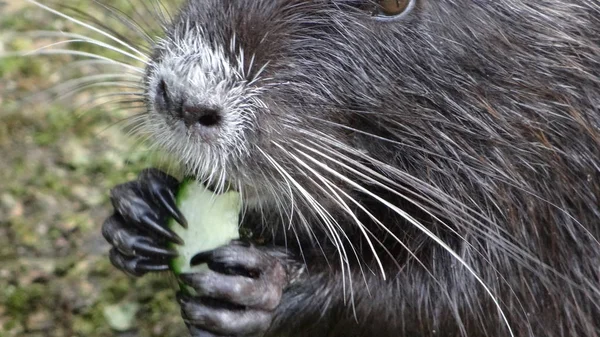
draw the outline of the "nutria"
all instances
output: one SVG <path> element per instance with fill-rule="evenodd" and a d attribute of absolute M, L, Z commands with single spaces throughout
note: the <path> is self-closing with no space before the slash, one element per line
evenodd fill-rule
<path fill-rule="evenodd" d="M 197 262 L 207 262 L 211 270 L 182 277 L 200 296 L 178 295 L 183 317 L 193 336 L 600 336 L 600 6 L 596 0 L 559 1 L 415 0 L 188 0 L 165 29 L 165 37 L 155 42 L 143 79 L 147 111 L 137 128 L 185 168 L 185 173 L 219 190 L 229 181 L 244 195 L 243 226 L 262 240 L 240 240 L 198 257 Z M 179 180 L 150 168 L 140 178 L 111 190 L 115 213 L 103 225 L 103 234 L 112 245 L 111 262 L 133 276 L 168 269 L 169 243 L 183 241 L 164 225 L 171 216 L 186 225 L 173 200 Z"/>

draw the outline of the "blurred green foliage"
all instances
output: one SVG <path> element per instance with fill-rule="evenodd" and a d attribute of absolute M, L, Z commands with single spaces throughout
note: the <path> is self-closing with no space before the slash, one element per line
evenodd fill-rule
<path fill-rule="evenodd" d="M 87 91 L 62 99 L 48 89 L 72 79 L 90 74 L 93 67 L 74 67 L 81 58 L 70 55 L 26 56 L 8 56 L 15 52 L 31 51 L 55 42 L 57 38 L 34 36 L 30 32 L 44 30 L 77 33 L 109 41 L 101 36 L 22 0 L 0 1 L 0 56 L 0 120 L 0 336 L 87 336 L 184 336 L 186 332 L 175 301 L 173 283 L 167 275 L 150 276 L 137 279 L 130 278 L 111 266 L 107 257 L 108 247 L 100 233 L 100 226 L 111 210 L 108 192 L 113 186 L 134 178 L 137 172 L 153 162 L 147 150 L 133 142 L 124 132 L 122 120 L 134 114 L 128 108 L 114 109 L 115 105 L 90 105 L 90 97 L 101 92 L 102 88 Z M 77 0 L 56 2 L 78 9 L 135 41 L 139 40 L 134 30 L 111 17 L 109 9 L 94 4 L 94 0 Z M 158 2 L 148 0 L 128 1 L 104 1 L 140 23 L 147 22 Z M 87 42 L 56 47 L 98 54 L 130 63 L 130 59 Z"/>

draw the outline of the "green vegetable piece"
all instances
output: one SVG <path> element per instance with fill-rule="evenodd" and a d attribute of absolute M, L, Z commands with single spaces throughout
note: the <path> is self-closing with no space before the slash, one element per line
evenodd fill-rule
<path fill-rule="evenodd" d="M 171 261 L 170 266 L 175 275 L 183 273 L 197 272 L 205 269 L 206 265 L 190 266 L 191 259 L 199 253 L 211 250 L 227 244 L 231 241 L 240 238 L 239 225 L 239 216 L 241 209 L 241 201 L 240 194 L 233 189 L 221 194 L 215 193 L 196 181 L 191 179 L 183 181 L 176 196 L 177 205 L 189 224 L 187 229 L 171 218 L 168 226 L 184 240 L 184 245 L 171 244 L 180 255 Z"/>

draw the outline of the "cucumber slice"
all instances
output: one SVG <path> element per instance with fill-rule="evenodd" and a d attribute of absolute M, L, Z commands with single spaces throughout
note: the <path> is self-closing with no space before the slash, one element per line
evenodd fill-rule
<path fill-rule="evenodd" d="M 187 229 L 171 218 L 168 226 L 184 240 L 184 245 L 171 245 L 180 255 L 171 261 L 170 266 L 175 275 L 203 270 L 206 265 L 190 266 L 191 259 L 199 253 L 211 250 L 227 244 L 232 240 L 239 239 L 239 216 L 241 208 L 241 198 L 238 192 L 231 190 L 221 194 L 215 193 L 193 179 L 182 181 L 176 196 L 176 202 L 179 209 L 186 218 L 188 225 Z"/>

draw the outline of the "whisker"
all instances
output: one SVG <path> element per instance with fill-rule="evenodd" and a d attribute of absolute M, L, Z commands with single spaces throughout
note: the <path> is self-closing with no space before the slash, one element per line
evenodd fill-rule
<path fill-rule="evenodd" d="M 161 18 L 161 21 L 164 26 L 165 25 L 173 21 L 173 15 L 170 13 L 169 8 L 162 0 L 156 0 L 156 2 L 151 2 L 153 3 L 154 12 Z M 156 7 L 155 3 L 159 4 Z"/>
<path fill-rule="evenodd" d="M 501 170 L 496 170 L 493 175 L 490 171 L 484 171 L 475 167 L 472 167 L 473 170 L 480 173 L 503 182 L 510 186 L 520 190 L 540 200 L 545 202 L 563 213 L 573 221 L 590 236 L 593 241 L 600 246 L 600 240 L 594 236 L 594 234 L 582 224 L 564 208 L 551 202 L 546 198 L 544 198 L 533 191 L 522 186 L 514 179 Z M 412 148 L 418 151 L 431 156 L 439 157 L 463 167 L 467 167 L 467 166 L 454 159 L 432 152 L 422 147 L 418 147 L 402 142 L 380 136 L 341 124 L 334 122 L 325 120 L 321 118 L 310 116 L 306 117 L 317 120 L 323 123 L 330 124 L 350 131 L 355 132 L 397 145 L 399 146 Z"/>
<path fill-rule="evenodd" d="M 472 220 L 478 226 L 472 226 L 466 229 L 473 230 L 479 234 L 488 238 L 490 242 L 496 242 L 504 251 L 508 253 L 524 267 L 536 274 L 542 279 L 547 279 L 548 276 L 539 269 L 550 272 L 561 279 L 573 287 L 585 291 L 582 286 L 573 282 L 568 276 L 561 273 L 554 268 L 545 263 L 522 247 L 518 246 L 493 231 L 485 231 L 484 228 L 491 228 L 486 223 L 495 223 L 491 220 L 483 216 L 483 222 L 466 212 L 457 210 L 461 215 L 456 215 L 459 220 L 462 217 Z M 418 186 L 423 182 L 405 173 L 382 162 L 376 160 L 358 151 L 351 151 L 347 146 L 342 146 L 336 141 L 324 135 L 318 135 L 314 134 L 310 137 L 319 139 L 343 150 L 348 151 L 352 154 L 373 163 L 382 169 L 388 170 L 392 176 L 401 177 L 406 177 L 411 184 Z M 365 172 L 372 174 L 383 181 L 391 184 L 397 188 L 406 192 L 416 197 L 420 197 L 414 193 L 414 192 L 379 174 L 364 165 L 360 165 L 359 169 Z M 335 156 L 347 161 L 350 164 L 357 165 L 356 161 L 349 158 L 309 140 L 307 142 L 319 147 Z M 452 209 L 457 209 L 454 204 L 461 203 L 450 198 L 454 202 L 446 202 L 440 199 L 445 208 L 443 213 L 448 214 L 453 214 Z M 425 211 L 435 218 L 431 213 L 422 206 L 415 204 L 413 199 L 408 199 L 404 196 L 399 195 L 416 206 Z M 511 238 L 514 237 L 503 228 L 495 227 L 494 229 L 502 233 Z M 488 262 L 488 258 L 477 249 L 470 244 L 469 245 L 473 248 Z M 392 188 L 387 187 L 384 185 L 379 185 L 393 193 L 398 193 Z M 440 222 L 454 233 L 456 232 L 442 221 Z M 600 294 L 600 289 L 593 287 L 593 291 Z M 492 267 L 499 275 L 504 281 L 504 278 L 496 269 Z M 444 195 L 441 190 L 435 194 Z M 528 261 L 532 262 L 536 265 L 531 265 Z M 437 204 L 431 200 L 433 205 Z M 422 186 L 420 190 L 424 190 Z"/>
<path fill-rule="evenodd" d="M 300 185 L 294 178 L 281 167 L 281 165 L 265 152 L 258 148 L 257 148 L 261 154 L 265 157 L 278 172 L 286 177 L 286 178 L 295 188 L 309 205 L 308 209 L 312 212 L 316 212 L 317 216 L 323 220 L 328 233 L 329 240 L 337 247 L 341 265 L 348 261 L 346 253 L 338 233 L 334 230 L 335 226 L 332 224 L 337 222 L 336 221 L 327 210 L 322 207 L 305 188 Z M 305 223 L 305 230 L 309 233 L 311 238 L 316 238 L 312 228 L 309 223 Z M 342 272 L 344 272 L 344 268 L 342 268 Z"/>
<path fill-rule="evenodd" d="M 32 54 L 36 54 L 36 52 L 47 49 L 51 47 L 63 44 L 68 44 L 78 42 L 93 44 L 118 53 L 148 65 L 147 61 L 122 49 L 101 41 L 81 34 L 53 31 L 29 31 L 27 32 L 18 33 L 17 35 L 22 35 L 34 37 L 46 37 L 67 38 L 70 40 L 62 40 L 36 49 L 25 53 L 25 56 Z"/>
<path fill-rule="evenodd" d="M 82 88 L 86 89 L 88 85 L 106 83 L 118 83 L 120 87 L 126 87 L 137 88 L 142 90 L 143 86 L 139 85 L 138 78 L 130 74 L 110 73 L 112 74 L 89 75 L 63 82 L 52 87 L 34 94 L 29 97 L 43 96 L 49 93 L 63 93 L 63 95 L 68 95 L 72 94 L 73 90 L 78 91 Z M 125 79 L 118 82 L 111 81 L 107 82 L 100 80 L 107 80 L 110 79 Z M 126 79 L 136 79 L 136 81 L 128 80 Z"/>
<path fill-rule="evenodd" d="M 292 155 L 303 167 L 311 172 L 323 183 L 327 186 L 333 195 L 328 193 L 327 194 L 352 217 L 354 217 L 359 226 L 364 226 L 356 217 L 354 213 L 338 194 L 333 190 L 335 189 L 353 203 L 373 220 L 374 222 L 387 231 L 387 227 L 360 203 L 349 195 L 339 187 L 324 177 L 295 155 Z M 405 249 L 442 289 L 444 289 L 441 283 L 407 245 L 405 244 L 394 234 L 390 232 L 393 238 Z M 402 269 L 391 252 L 386 248 L 384 244 L 375 237 L 374 234 L 367 230 L 369 234 L 373 237 L 391 258 L 399 269 L 398 273 Z M 370 293 L 364 273 L 364 271 L 360 268 L 368 292 Z M 310 179 L 316 187 L 324 191 L 323 187 L 315 182 L 314 180 Z M 457 321 L 463 327 L 460 329 L 465 330 L 459 315 L 457 313 Z M 446 297 L 450 300 L 449 294 L 444 290 Z M 359 261 L 360 259 L 357 254 L 356 256 Z M 356 250 L 351 246 L 356 254 Z"/>
<path fill-rule="evenodd" d="M 350 239 L 341 226 L 337 222 L 335 225 L 338 231 L 342 234 L 343 238 L 347 241 L 354 256 L 356 258 L 358 267 L 363 278 L 364 283 L 368 292 L 370 293 L 363 266 L 360 262 L 361 258 L 357 250 L 352 243 Z M 348 211 L 348 206 L 336 193 L 329 188 L 329 191 L 324 188 L 313 179 L 306 174 L 303 174 L 315 187 L 323 192 L 327 196 L 333 200 L 346 211 Z M 350 301 L 355 319 L 358 319 L 354 299 L 354 292 L 353 283 L 351 277 L 352 273 L 349 264 L 350 262 L 346 256 L 348 273 L 348 281 L 350 297 Z M 346 293 L 345 287 L 347 282 L 343 281 L 343 293 Z M 322 180 L 322 176 L 316 174 L 317 179 Z M 362 223 L 356 219 L 357 222 L 362 226 Z M 344 280 L 344 274 L 342 279 Z"/>
<path fill-rule="evenodd" d="M 403 178 L 413 186 L 418 187 L 420 191 L 425 191 L 433 189 L 429 194 L 436 197 L 437 202 L 443 201 L 439 195 L 452 200 L 451 204 L 443 203 L 447 206 L 459 212 L 456 216 L 458 218 L 465 216 L 474 221 L 482 227 L 487 227 L 485 223 L 474 217 L 468 212 L 462 211 L 452 204 L 456 204 L 465 209 L 469 210 L 470 208 L 459 200 L 454 199 L 443 191 L 429 185 L 423 181 L 403 171 L 398 169 L 358 151 L 356 151 L 332 139 L 323 135 L 319 135 L 313 134 L 313 136 L 327 143 L 332 146 L 339 148 L 353 155 L 366 160 L 383 170 L 387 170 L 395 176 Z M 370 174 L 419 199 L 424 199 L 424 196 L 409 189 L 393 180 L 378 173 L 372 169 L 360 164 L 359 169 Z M 326 151 L 340 158 L 345 160 L 349 163 L 358 166 L 357 162 L 330 149 L 322 146 L 314 142 L 308 141 L 310 143 L 321 148 Z M 490 223 L 494 222 L 480 214 L 484 221 Z M 507 230 L 499 228 L 503 233 L 510 236 Z M 443 214 L 449 214 L 450 209 L 444 209 Z M 433 199 L 428 199 L 432 205 L 436 204 Z M 481 231 L 483 235 L 491 235 L 491 233 Z M 391 193 L 396 190 L 386 187 Z M 501 237 L 494 237 L 491 239 L 504 239 Z M 478 230 L 482 230 L 478 227 L 474 228 Z M 473 211 L 474 215 L 479 213 Z"/>
<path fill-rule="evenodd" d="M 22 57 L 34 56 L 47 55 L 66 55 L 88 57 L 86 58 L 94 59 L 103 60 L 110 63 L 121 66 L 128 69 L 139 73 L 143 73 L 143 69 L 121 62 L 112 59 L 107 57 L 92 53 L 72 50 L 68 49 L 53 49 L 51 50 L 43 50 L 39 51 L 34 54 L 25 53 L 21 52 L 10 52 L 1 54 L 0 57 L 15 57 L 13 56 Z"/>
<path fill-rule="evenodd" d="M 101 30 L 130 45 L 138 47 L 146 53 L 150 52 L 151 41 L 145 41 L 145 38 L 144 34 L 134 27 L 129 27 L 129 24 L 137 25 L 135 22 L 129 23 L 125 17 L 121 17 L 100 4 L 99 0 L 92 0 L 99 8 L 96 9 L 105 14 L 101 19 L 77 7 L 64 4 L 60 4 L 56 5 L 61 9 L 59 11 L 66 15 L 70 15 L 65 12 L 68 10 L 73 18 L 78 19 Z M 129 28 L 128 33 L 133 32 L 138 37 L 144 40 L 146 44 L 141 44 L 141 41 L 135 40 L 119 32 L 106 21 L 110 18 L 118 21 L 118 24 L 127 26 Z"/>
<path fill-rule="evenodd" d="M 359 184 L 334 170 L 301 151 L 297 149 L 297 152 L 324 169 L 344 181 L 358 190 L 378 201 L 402 217 L 443 248 L 450 254 L 462 265 L 463 265 L 484 289 L 488 294 L 498 310 L 509 331 L 510 335 L 514 337 L 514 333 L 497 297 L 493 293 L 483 280 L 471 266 L 456 252 L 442 240 L 421 223 L 406 212 L 397 207 L 381 197 L 373 193 Z M 329 157 L 331 161 L 341 166 L 343 165 L 333 158 Z"/>
<path fill-rule="evenodd" d="M 142 89 L 138 86 L 134 86 L 134 85 L 121 82 L 106 81 L 84 85 L 75 88 L 69 91 L 61 93 L 58 93 L 58 96 L 48 102 L 56 102 L 67 98 L 73 96 L 78 93 L 86 90 L 91 88 L 95 88 L 108 87 L 112 89 L 119 88 L 127 88 Z M 19 104 L 27 104 L 27 102 L 35 102 L 38 100 L 36 98 L 43 96 L 42 93 L 38 93 L 32 95 L 28 97 L 22 98 Z M 53 91 L 46 90 L 46 93 Z M 45 100 L 43 99 L 40 98 L 40 100 Z"/>
<path fill-rule="evenodd" d="M 360 221 L 353 215 L 354 218 L 357 223 L 359 228 L 363 234 L 366 240 L 369 247 L 373 253 L 376 260 L 379 266 L 382 276 L 384 279 L 386 278 L 385 271 L 383 267 L 383 264 L 380 259 L 373 245 L 373 244 L 369 238 L 369 236 L 366 232 L 364 227 Z M 273 144 L 282 150 L 287 152 L 280 144 L 274 141 L 272 141 Z M 289 153 L 287 154 L 292 156 L 292 158 L 296 156 L 288 152 Z M 338 223 L 337 225 L 339 229 L 340 228 Z"/>
<path fill-rule="evenodd" d="M 93 59 L 80 59 L 68 63 L 60 67 L 57 72 L 63 73 L 67 73 L 72 70 L 77 70 L 82 71 L 82 68 L 89 67 L 93 68 L 94 71 L 98 71 L 103 73 L 106 72 L 105 68 L 115 67 L 118 68 L 118 71 L 124 72 L 128 69 L 123 69 L 120 65 L 109 62 L 103 60 Z M 135 71 L 131 74 L 137 73 L 141 74 L 143 72 Z M 143 70 L 140 67 L 139 70 Z M 116 71 L 115 69 L 111 71 Z"/>
<path fill-rule="evenodd" d="M 112 123 L 98 131 L 97 135 L 96 136 L 100 135 L 105 132 L 109 129 L 117 125 L 122 123 L 124 124 L 124 128 L 127 128 L 135 124 L 139 126 L 140 122 L 144 120 L 145 116 L 144 117 L 144 112 L 141 112 L 136 114 L 122 118 Z M 135 132 L 131 132 L 131 131 L 126 134 L 128 136 L 134 136 Z M 138 126 L 135 126 L 131 128 L 134 129 Z"/>
<path fill-rule="evenodd" d="M 409 248 L 392 232 L 378 219 L 361 204 L 340 188 L 332 183 L 327 181 L 322 181 L 326 184 L 330 185 L 344 195 L 373 220 L 377 224 L 387 232 L 414 258 L 441 287 L 441 283 L 435 277 L 431 272 Z M 468 242 L 465 238 L 461 236 L 448 226 L 446 225 L 455 235 L 460 236 L 465 243 L 476 251 L 480 255 L 491 265 L 493 269 L 508 287 L 512 293 L 516 295 L 516 293 L 513 288 L 502 274 L 495 268 L 490 260 L 478 249 Z M 423 206 L 420 206 L 416 201 L 399 194 L 398 195 L 420 208 L 424 210 Z M 516 300 L 524 314 L 525 320 L 529 320 L 524 307 L 519 299 Z M 305 168 L 309 170 L 314 171 L 311 167 L 305 164 Z M 392 256 L 383 244 L 380 243 L 389 255 Z M 400 270 L 400 267 L 394 259 L 394 261 Z M 364 166 L 362 170 L 368 170 Z M 436 219 L 439 221 L 443 224 L 442 220 Z M 428 214 L 435 218 L 431 213 Z"/>
<path fill-rule="evenodd" d="M 148 59 L 147 55 L 122 40 L 115 37 L 91 25 L 76 19 L 72 17 L 61 12 L 44 5 L 35 0 L 25 0 L 43 9 L 60 17 L 64 18 L 81 26 L 104 36 L 123 46 L 139 55 L 144 59 Z"/>
<path fill-rule="evenodd" d="M 95 3 L 110 12 L 111 16 L 124 24 L 124 25 L 133 30 L 136 31 L 137 35 L 143 38 L 146 42 L 150 44 L 154 43 L 154 39 L 150 35 L 144 27 L 137 23 L 133 18 L 128 15 L 123 11 L 114 6 L 112 6 L 98 0 L 91 0 Z M 145 20 L 144 16 L 140 16 L 144 22 L 145 27 L 151 27 L 151 25 Z"/>
<path fill-rule="evenodd" d="M 103 98 L 111 97 L 107 95 L 102 95 L 105 97 L 94 97 L 87 101 L 79 105 L 74 111 L 75 116 L 80 117 L 84 115 L 85 113 L 101 106 L 118 105 L 114 110 L 124 110 L 129 113 L 135 109 L 141 109 L 145 110 L 145 106 L 141 100 L 137 99 L 129 99 L 126 97 L 119 98 L 107 100 L 100 100 Z"/>

